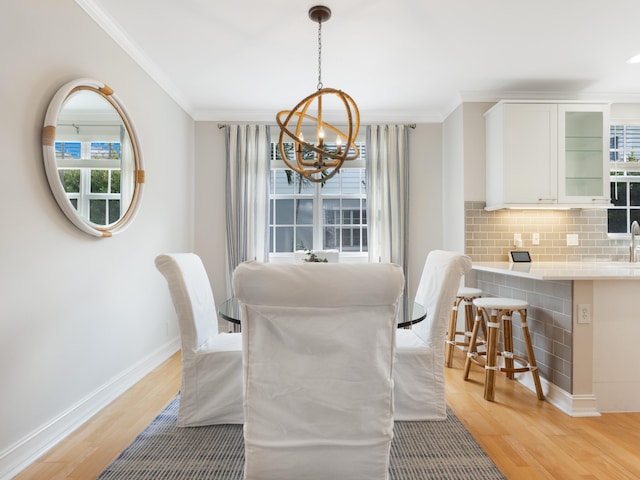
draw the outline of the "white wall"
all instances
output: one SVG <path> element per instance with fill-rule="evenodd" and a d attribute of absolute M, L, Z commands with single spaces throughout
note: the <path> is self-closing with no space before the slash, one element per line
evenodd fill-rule
<path fill-rule="evenodd" d="M 484 201 L 486 197 L 485 192 L 485 125 L 484 114 L 494 103 L 463 103 L 449 115 L 443 123 L 442 148 L 443 175 L 442 179 L 443 187 L 443 237 L 444 248 L 461 252 L 465 252 L 464 235 L 465 231 L 464 218 L 464 201 Z"/>
<path fill-rule="evenodd" d="M 441 181 L 443 186 L 442 201 L 443 229 L 443 248 L 454 251 L 464 252 L 464 144 L 464 124 L 463 109 L 461 105 L 449 115 L 443 124 L 442 147 L 443 152 L 442 159 L 443 163 Z"/>
<path fill-rule="evenodd" d="M 415 129 L 409 131 L 410 164 L 409 169 L 410 178 L 409 191 L 410 198 L 409 205 L 409 250 L 408 254 L 409 264 L 407 269 L 409 297 L 414 298 L 427 254 L 432 250 L 443 248 L 442 188 L 442 124 L 418 124 Z"/>
<path fill-rule="evenodd" d="M 484 113 L 496 103 L 477 102 L 469 103 L 462 105 L 464 115 L 463 124 L 463 153 L 464 201 L 486 201 L 486 184 L 485 180 L 486 170 L 486 134 Z"/>
<path fill-rule="evenodd" d="M 154 256 L 162 252 L 193 249 L 194 122 L 71 0 L 22 0 L 3 3 L 0 19 L 0 122 L 3 174 L 0 202 L 2 206 L 0 289 L 0 413 L 0 478 L 6 478 L 69 431 L 176 349 L 177 325 L 165 282 L 153 265 Z M 146 182 L 139 216 L 125 232 L 112 238 L 100 239 L 81 233 L 62 214 L 49 190 L 44 171 L 40 137 L 46 107 L 59 87 L 75 77 L 93 77 L 110 85 L 128 109 L 139 134 L 146 171 Z"/>
<path fill-rule="evenodd" d="M 625 104 L 611 104 L 610 117 L 611 123 L 616 124 L 624 124 L 637 125 L 640 117 L 640 104 Z"/>
<path fill-rule="evenodd" d="M 208 271 L 216 302 L 220 303 L 226 299 L 230 288 L 227 284 L 225 253 L 226 243 L 226 210 L 225 206 L 226 184 L 226 155 L 225 130 L 218 128 L 218 122 L 196 122 L 195 135 L 195 152 L 196 156 L 195 179 L 195 251 L 202 259 Z"/>

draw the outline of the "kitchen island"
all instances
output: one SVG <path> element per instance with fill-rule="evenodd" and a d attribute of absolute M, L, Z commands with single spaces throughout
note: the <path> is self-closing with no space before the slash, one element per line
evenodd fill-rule
<path fill-rule="evenodd" d="M 545 392 L 548 401 L 572 416 L 594 416 L 604 412 L 640 411 L 640 369 L 635 366 L 635 354 L 640 336 L 640 263 L 600 261 L 585 262 L 537 262 L 527 263 L 491 262 L 474 262 L 472 274 L 467 277 L 467 285 L 481 288 L 485 295 L 519 298 L 529 302 L 528 319 Z M 529 376 L 521 375 L 519 380 L 533 390 Z M 514 326 L 516 349 L 520 343 L 516 320 Z"/>

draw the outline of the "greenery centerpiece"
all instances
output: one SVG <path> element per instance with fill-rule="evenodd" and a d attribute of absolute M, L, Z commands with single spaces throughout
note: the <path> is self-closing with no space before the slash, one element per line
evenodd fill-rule
<path fill-rule="evenodd" d="M 326 258 L 322 258 L 318 257 L 316 253 L 311 250 L 306 250 L 305 252 L 307 256 L 308 257 L 304 259 L 304 262 L 313 262 L 324 263 L 328 263 L 328 259 Z"/>
<path fill-rule="evenodd" d="M 302 244 L 298 244 L 298 248 L 301 250 L 304 250 L 306 256 L 307 257 L 303 259 L 304 262 L 321 263 L 328 263 L 328 259 L 319 257 L 313 250 L 307 248 Z"/>

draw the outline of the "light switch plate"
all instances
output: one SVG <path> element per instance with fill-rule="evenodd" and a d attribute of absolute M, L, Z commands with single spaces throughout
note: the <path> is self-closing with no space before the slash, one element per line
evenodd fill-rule
<path fill-rule="evenodd" d="M 540 238 L 539 233 L 533 233 L 532 236 L 532 244 L 535 245 L 539 245 L 540 241 Z"/>
<path fill-rule="evenodd" d="M 567 234 L 566 237 L 567 246 L 578 246 L 579 244 L 579 239 L 578 234 Z"/>

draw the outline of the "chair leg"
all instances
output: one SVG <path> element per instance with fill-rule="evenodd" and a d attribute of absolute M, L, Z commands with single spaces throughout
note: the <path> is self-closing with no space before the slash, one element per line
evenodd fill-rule
<path fill-rule="evenodd" d="M 446 347 L 445 360 L 446 358 L 446 367 L 452 368 L 453 364 L 453 357 L 455 344 L 457 324 L 457 313 L 460 302 L 460 298 L 456 298 L 454 301 L 451 312 L 449 321 L 449 325 L 447 334 Z"/>
<path fill-rule="evenodd" d="M 528 360 L 531 372 L 534 380 L 538 400 L 544 400 L 544 394 L 542 388 L 534 352 L 526 318 L 526 311 L 520 311 L 523 335 L 527 352 Z"/>
<path fill-rule="evenodd" d="M 482 310 L 477 308 L 475 320 L 469 342 L 463 377 L 464 380 L 467 380 L 469 375 L 472 359 L 477 353 L 477 348 L 476 344 L 477 336 L 481 323 L 483 323 Z"/>
<path fill-rule="evenodd" d="M 488 334 L 486 325 L 486 321 L 481 324 L 482 334 L 482 338 L 484 339 L 485 343 L 488 338 Z"/>
<path fill-rule="evenodd" d="M 498 323 L 498 319 L 501 312 L 492 312 L 486 326 L 488 331 L 485 372 L 484 398 L 489 401 L 494 401 L 495 385 L 495 377 L 497 366 L 497 343 L 500 324 Z"/>
<path fill-rule="evenodd" d="M 474 317 L 472 301 L 467 301 L 465 305 L 465 328 L 463 333 L 466 346 L 464 350 L 468 351 L 470 340 L 471 333 L 473 329 L 474 321 L 475 317 Z M 482 335 L 482 342 L 480 342 L 479 338 L 476 339 L 476 349 L 478 344 L 478 343 L 483 343 L 486 336 Z M 480 327 L 484 329 L 484 323 L 482 323 Z"/>
<path fill-rule="evenodd" d="M 507 369 L 506 374 L 507 378 L 512 380 L 515 379 L 515 375 L 513 371 L 514 366 L 513 353 L 514 355 L 512 322 L 512 313 L 502 315 L 503 330 L 502 328 L 503 336 L 503 346 L 506 353 L 504 356 L 504 365 Z"/>
<path fill-rule="evenodd" d="M 473 328 L 474 319 L 473 312 L 473 305 L 471 301 L 466 301 L 465 304 L 465 332 L 471 332 Z"/>

